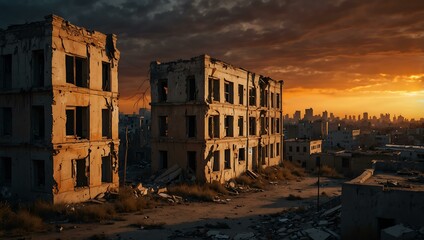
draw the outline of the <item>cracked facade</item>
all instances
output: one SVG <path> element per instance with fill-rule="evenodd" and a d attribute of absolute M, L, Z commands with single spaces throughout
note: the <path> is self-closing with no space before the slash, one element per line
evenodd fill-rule
<path fill-rule="evenodd" d="M 282 157 L 283 144 L 282 123 L 282 102 L 283 82 L 274 80 L 231 65 L 206 55 L 202 55 L 191 59 L 165 63 L 152 62 L 150 68 L 152 120 L 152 171 L 156 172 L 163 169 L 171 168 L 175 165 L 183 169 L 183 173 L 189 176 L 195 176 L 197 180 L 209 182 L 216 180 L 222 182 L 238 176 L 247 170 L 257 170 L 264 167 L 280 164 Z"/>
<path fill-rule="evenodd" d="M 120 54 L 116 47 L 116 35 L 107 35 L 75 26 L 55 15 L 45 16 L 44 21 L 12 26 L 0 31 L 0 139 L 0 183 L 4 196 L 29 200 L 42 198 L 55 203 L 84 201 L 119 185 L 118 170 L 118 89 L 117 68 Z"/>

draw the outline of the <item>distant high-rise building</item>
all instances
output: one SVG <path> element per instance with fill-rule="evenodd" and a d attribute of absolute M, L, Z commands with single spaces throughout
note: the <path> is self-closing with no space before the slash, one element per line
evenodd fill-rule
<path fill-rule="evenodd" d="M 297 112 L 296 110 L 293 116 L 293 118 L 294 122 L 298 122 L 300 120 L 301 116 L 301 111 L 297 110 Z"/>
<path fill-rule="evenodd" d="M 363 120 L 366 121 L 368 120 L 368 112 L 364 112 L 363 115 Z"/>
<path fill-rule="evenodd" d="M 322 118 L 325 120 L 329 119 L 328 118 L 328 112 L 326 111 L 325 110 L 322 114 Z"/>
<path fill-rule="evenodd" d="M 304 120 L 308 120 L 309 121 L 313 119 L 313 109 L 311 108 L 307 109 L 305 109 L 305 111 Z"/>

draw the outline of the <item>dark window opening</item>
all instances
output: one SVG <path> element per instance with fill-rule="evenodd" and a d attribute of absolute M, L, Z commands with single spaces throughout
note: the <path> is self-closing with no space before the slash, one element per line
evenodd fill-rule
<path fill-rule="evenodd" d="M 3 136 L 12 136 L 12 108 L 6 107 L 4 108 L 0 108 L 0 121 L 1 119 L 0 126 L 0 135 Z"/>
<path fill-rule="evenodd" d="M 254 117 L 249 117 L 249 135 L 256 135 L 256 118 Z"/>
<path fill-rule="evenodd" d="M 111 125 L 112 127 L 111 120 L 111 113 L 109 109 L 102 109 L 102 137 L 105 138 L 111 138 L 111 131 L 112 133 Z"/>
<path fill-rule="evenodd" d="M 212 138 L 218 138 L 220 137 L 219 120 L 219 115 L 214 115 L 216 116 L 210 116 L 208 119 L 208 123 L 209 137 Z"/>
<path fill-rule="evenodd" d="M 168 156 L 167 151 L 159 151 L 159 158 L 160 168 L 163 169 L 167 169 L 168 167 Z"/>
<path fill-rule="evenodd" d="M 110 63 L 106 62 L 102 62 L 102 90 L 105 91 L 111 91 L 111 70 Z"/>
<path fill-rule="evenodd" d="M 293 152 L 293 147 L 291 146 L 289 146 L 289 152 Z"/>
<path fill-rule="evenodd" d="M 225 101 L 229 103 L 234 103 L 234 84 L 232 82 L 226 81 L 225 82 L 224 88 L 225 96 Z"/>
<path fill-rule="evenodd" d="M 225 122 L 224 120 L 225 127 L 225 131 L 226 135 L 224 136 L 229 137 L 233 137 L 233 124 L 234 120 L 233 116 L 225 116 Z"/>
<path fill-rule="evenodd" d="M 164 137 L 168 136 L 168 117 L 166 116 L 159 116 L 159 136 Z"/>
<path fill-rule="evenodd" d="M 276 133 L 280 133 L 280 118 L 276 118 Z"/>
<path fill-rule="evenodd" d="M 188 151 L 187 154 L 188 169 L 195 173 L 196 171 L 196 152 L 194 151 Z"/>
<path fill-rule="evenodd" d="M 45 64 L 44 59 L 44 50 L 35 50 L 32 55 L 33 69 L 33 85 L 37 87 L 44 86 L 44 68 Z"/>
<path fill-rule="evenodd" d="M 224 168 L 227 169 L 231 169 L 231 153 L 230 149 L 226 149 L 225 152 L 225 157 Z"/>
<path fill-rule="evenodd" d="M 271 93 L 271 108 L 274 108 L 275 104 L 273 103 L 275 102 L 274 97 L 274 93 Z"/>
<path fill-rule="evenodd" d="M 208 84 L 209 96 L 209 100 L 212 101 L 220 101 L 220 80 L 218 79 L 213 78 L 209 78 Z"/>
<path fill-rule="evenodd" d="M 259 146 L 259 158 L 261 162 L 261 165 L 265 165 L 266 163 L 266 148 L 261 146 Z"/>
<path fill-rule="evenodd" d="M 242 105 L 244 104 L 244 86 L 240 84 L 239 83 L 238 88 L 239 104 Z"/>
<path fill-rule="evenodd" d="M 261 129 L 260 134 L 262 135 L 266 135 L 268 132 L 268 118 L 263 116 L 260 119 Z"/>
<path fill-rule="evenodd" d="M 245 151 L 246 153 L 245 148 L 239 148 L 239 152 L 238 157 L 239 161 L 244 161 L 246 160 L 245 155 Z"/>
<path fill-rule="evenodd" d="M 101 181 L 104 183 L 110 183 L 114 182 L 112 180 L 113 173 L 112 172 L 112 160 L 110 156 L 110 155 L 108 156 L 103 156 L 102 159 L 102 163 L 101 167 L 102 171 Z"/>
<path fill-rule="evenodd" d="M 187 78 L 186 87 L 187 99 L 188 101 L 192 101 L 196 99 L 196 89 L 195 78 L 194 76 L 190 76 Z"/>
<path fill-rule="evenodd" d="M 87 161 L 88 163 L 87 159 L 83 158 L 85 159 L 77 159 L 73 161 L 73 166 L 74 164 L 73 171 L 73 176 L 75 180 L 74 186 L 78 188 L 79 187 L 83 187 L 88 186 L 89 166 L 88 168 Z"/>
<path fill-rule="evenodd" d="M 256 89 L 254 88 L 250 88 L 249 91 L 249 105 L 252 106 L 256 106 Z"/>
<path fill-rule="evenodd" d="M 269 145 L 265 145 L 265 157 L 268 157 L 269 155 Z"/>
<path fill-rule="evenodd" d="M 271 134 L 274 134 L 275 132 L 275 118 L 271 118 Z"/>
<path fill-rule="evenodd" d="M 280 156 L 280 143 L 276 143 L 276 156 Z"/>
<path fill-rule="evenodd" d="M 267 96 L 268 92 L 269 91 L 265 90 L 265 86 L 261 86 L 260 89 L 260 106 L 262 107 L 266 107 L 267 105 Z"/>
<path fill-rule="evenodd" d="M 303 152 L 307 152 L 307 147 L 305 145 L 303 148 Z"/>
<path fill-rule="evenodd" d="M 34 140 L 44 140 L 45 132 L 45 124 L 44 111 L 44 107 L 42 106 L 33 106 L 32 109 L 32 117 L 31 122 L 32 132 L 32 136 Z"/>
<path fill-rule="evenodd" d="M 83 58 L 74 56 L 66 55 L 66 82 L 69 83 L 73 84 L 80 87 L 88 87 L 88 69 L 87 58 Z"/>
<path fill-rule="evenodd" d="M 274 154 L 274 144 L 270 144 L 270 156 L 272 159 L 275 155 Z"/>
<path fill-rule="evenodd" d="M 11 186 L 12 178 L 12 162 L 10 157 L 0 157 L 0 186 Z"/>
<path fill-rule="evenodd" d="M 300 147 L 298 146 L 296 146 L 296 152 L 300 152 Z"/>
<path fill-rule="evenodd" d="M 89 112 L 88 107 L 73 107 L 75 108 L 70 108 L 66 109 L 66 135 L 68 136 L 72 136 L 77 139 L 88 139 L 89 137 Z"/>
<path fill-rule="evenodd" d="M 350 163 L 349 158 L 342 158 L 342 167 L 345 168 L 349 168 L 350 167 Z"/>
<path fill-rule="evenodd" d="M 213 171 L 220 171 L 220 152 L 218 151 L 214 151 L 213 158 Z"/>
<path fill-rule="evenodd" d="M 43 160 L 33 160 L 33 179 L 34 187 L 39 188 L 44 187 L 45 185 L 45 165 Z"/>
<path fill-rule="evenodd" d="M 186 118 L 186 122 L 187 136 L 190 138 L 196 137 L 196 116 L 187 116 Z"/>
<path fill-rule="evenodd" d="M 7 90 L 12 88 L 12 55 L 10 54 L 6 55 L 4 55 L 0 57 L 0 88 Z"/>
<path fill-rule="evenodd" d="M 166 79 L 160 79 L 158 83 L 158 101 L 161 102 L 165 102 L 167 101 L 168 89 L 168 80 Z"/>
<path fill-rule="evenodd" d="M 276 108 L 280 108 L 280 94 L 277 93 L 276 96 Z"/>
<path fill-rule="evenodd" d="M 239 134 L 237 135 L 242 136 L 243 136 L 244 132 L 244 124 L 243 117 L 241 116 L 239 116 L 238 120 L 238 124 Z"/>

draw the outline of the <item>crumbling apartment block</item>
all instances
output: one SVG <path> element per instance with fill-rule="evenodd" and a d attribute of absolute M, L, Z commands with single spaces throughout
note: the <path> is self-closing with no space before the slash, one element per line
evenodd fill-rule
<path fill-rule="evenodd" d="M 50 15 L 43 21 L 11 26 L 0 32 L 0 185 L 3 197 L 17 198 L 26 200 L 43 199 L 56 203 L 67 202 L 78 202 L 93 198 L 109 189 L 118 187 L 118 149 L 119 145 L 118 130 L 118 86 L 117 73 L 119 52 L 116 48 L 116 36 L 88 30 L 71 24 L 58 16 Z"/>
<path fill-rule="evenodd" d="M 282 100 L 283 82 L 274 80 L 231 65 L 206 55 L 202 55 L 191 59 L 165 63 L 152 62 L 150 68 L 151 75 L 152 117 L 152 168 L 153 172 L 177 166 L 187 175 L 195 176 L 197 180 L 206 182 L 217 181 L 222 182 L 238 176 L 248 170 L 256 170 L 268 166 L 276 165 L 281 162 L 283 145 L 282 122 Z"/>

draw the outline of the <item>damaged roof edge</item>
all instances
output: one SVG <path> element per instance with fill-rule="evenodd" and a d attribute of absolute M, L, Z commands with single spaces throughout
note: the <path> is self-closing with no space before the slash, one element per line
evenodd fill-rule
<path fill-rule="evenodd" d="M 202 54 L 197 56 L 196 56 L 189 59 L 180 59 L 173 61 L 163 62 L 163 63 L 158 60 L 151 61 L 150 65 L 165 65 L 181 63 L 193 62 L 198 60 L 201 59 L 209 59 L 210 63 L 214 63 L 218 62 L 224 65 L 230 66 L 230 67 L 244 71 L 247 73 L 254 73 L 250 71 L 241 67 L 238 67 L 221 60 L 214 58 L 207 54 Z M 270 81 L 279 82 L 285 82 L 282 80 L 276 80 L 270 77 L 268 77 L 258 74 L 261 79 L 272 80 Z"/>

